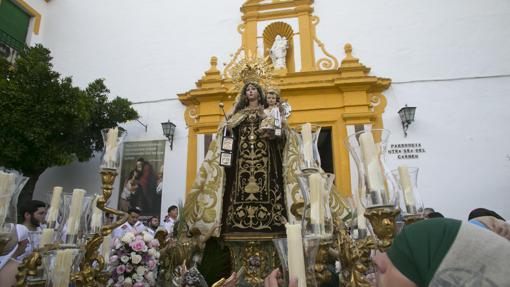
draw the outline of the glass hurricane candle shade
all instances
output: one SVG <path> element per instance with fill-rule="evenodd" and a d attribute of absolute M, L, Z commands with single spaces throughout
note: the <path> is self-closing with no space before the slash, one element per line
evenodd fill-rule
<path fill-rule="evenodd" d="M 90 226 L 87 221 L 87 217 L 86 214 L 89 209 L 92 202 L 93 196 L 84 196 L 82 204 L 82 208 L 80 214 L 79 212 L 80 217 L 77 222 L 78 226 L 76 232 L 70 232 L 67 225 L 69 221 L 71 203 L 72 201 L 72 194 L 64 194 L 64 200 L 62 212 L 62 221 L 59 229 L 63 242 L 68 245 L 78 245 L 82 243 L 86 238 L 89 233 Z"/>
<path fill-rule="evenodd" d="M 407 169 L 408 171 L 410 182 L 402 181 L 401 178 L 400 173 L 398 169 L 393 170 L 392 172 L 398 184 L 399 188 L 400 196 L 400 200 L 399 204 L 401 208 L 402 212 L 404 216 L 409 215 L 422 215 L 424 210 L 424 205 L 418 189 L 417 181 L 419 169 L 418 167 L 408 167 Z"/>
<path fill-rule="evenodd" d="M 11 225 L 17 223 L 17 210 L 18 198 L 21 191 L 27 182 L 29 178 L 24 176 L 20 173 L 14 170 L 10 170 L 2 168 L 0 168 L 1 177 L 0 178 L 0 233 L 8 232 L 12 229 Z"/>
<path fill-rule="evenodd" d="M 299 174 L 296 177 L 298 181 L 304 202 L 302 221 L 302 230 L 304 236 L 315 236 L 324 239 L 322 240 L 331 238 L 333 231 L 333 223 L 330 205 L 329 203 L 331 189 L 335 175 L 328 173 L 322 174 L 318 172 L 308 172 Z"/>
<path fill-rule="evenodd" d="M 348 137 L 346 141 L 350 154 L 355 161 L 358 181 L 358 192 L 361 204 L 366 208 L 381 207 L 395 207 L 398 202 L 398 185 L 391 171 L 387 166 L 385 162 L 385 156 L 387 149 L 387 145 L 390 134 L 389 130 L 379 129 L 373 129 L 371 130 L 358 132 Z"/>
<path fill-rule="evenodd" d="M 313 287 L 318 286 L 315 276 L 315 269 L 316 257 L 317 253 L 320 243 L 320 238 L 311 236 L 307 236 L 303 238 L 303 246 L 305 266 L 306 286 L 311 286 Z M 279 258 L 284 279 L 284 284 L 281 286 L 288 286 L 289 280 L 289 276 L 288 245 L 287 238 L 281 238 L 279 239 L 273 239 L 273 242 L 276 248 Z"/>
<path fill-rule="evenodd" d="M 70 282 L 71 272 L 76 272 L 78 269 L 79 261 L 78 254 L 80 253 L 80 249 L 76 248 L 72 248 L 70 249 L 65 249 L 53 250 L 46 253 L 43 257 L 43 263 L 46 281 L 46 287 L 65 286 L 69 286 Z"/>
<path fill-rule="evenodd" d="M 124 140 L 127 133 L 125 130 L 119 127 L 111 129 L 105 129 L 101 130 L 102 135 L 103 139 L 104 148 L 104 152 L 101 158 L 101 168 L 114 169 L 118 169 L 120 162 L 120 147 Z"/>
<path fill-rule="evenodd" d="M 298 137 L 300 152 L 300 169 L 303 171 L 314 170 L 318 170 L 321 166 L 321 161 L 319 151 L 317 145 L 321 128 L 320 126 L 315 125 L 311 125 L 311 135 L 303 131 L 303 126 L 297 128 L 298 133 Z"/>

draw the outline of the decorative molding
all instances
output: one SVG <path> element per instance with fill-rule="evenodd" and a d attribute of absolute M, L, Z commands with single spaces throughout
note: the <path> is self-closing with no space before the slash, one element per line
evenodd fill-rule
<path fill-rule="evenodd" d="M 23 0 L 14 0 L 14 3 L 17 5 L 34 18 L 33 33 L 37 35 L 39 34 L 41 21 L 41 14 L 36 11 L 36 10 Z"/>

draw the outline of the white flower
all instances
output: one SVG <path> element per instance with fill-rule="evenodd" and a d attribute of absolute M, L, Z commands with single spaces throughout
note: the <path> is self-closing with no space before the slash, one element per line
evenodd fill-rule
<path fill-rule="evenodd" d="M 107 286 L 109 286 L 113 285 L 114 281 L 112 278 L 110 278 L 107 283 Z"/>
<path fill-rule="evenodd" d="M 146 232 L 144 232 L 143 235 L 143 240 L 147 243 L 148 243 L 152 240 L 154 239 L 153 236 Z"/>
<path fill-rule="evenodd" d="M 126 277 L 128 278 L 125 278 L 124 283 L 123 281 L 124 287 L 128 287 L 132 286 L 133 283 L 131 278 L 130 277 Z"/>
<path fill-rule="evenodd" d="M 131 254 L 131 260 L 133 264 L 139 264 L 142 260 L 142 256 L 137 254 L 133 252 Z"/>
<path fill-rule="evenodd" d="M 160 257 L 160 252 L 156 251 L 156 253 L 154 257 L 157 259 L 161 258 Z"/>
<path fill-rule="evenodd" d="M 148 248 L 146 244 L 142 249 L 142 252 L 147 252 Z"/>
<path fill-rule="evenodd" d="M 130 232 L 126 232 L 123 236 L 121 240 L 121 241 L 129 244 L 130 243 L 134 241 L 135 239 L 135 238 L 134 234 Z"/>
<path fill-rule="evenodd" d="M 150 248 L 149 250 L 148 248 L 148 255 L 153 256 L 151 257 L 155 257 L 155 256 L 157 252 L 154 248 Z"/>
<path fill-rule="evenodd" d="M 133 274 L 132 276 L 133 280 L 135 280 L 137 282 L 142 282 L 144 278 L 142 278 L 144 277 L 140 275 L 136 273 L 137 274 Z"/>
<path fill-rule="evenodd" d="M 150 284 L 154 284 L 155 282 L 155 276 L 153 272 L 147 272 L 149 273 L 145 274 L 145 277 Z"/>
<path fill-rule="evenodd" d="M 147 270 L 147 268 L 143 266 L 138 266 L 136 269 L 136 273 L 141 276 L 143 276 Z"/>
<path fill-rule="evenodd" d="M 122 275 L 117 278 L 117 282 L 122 283 L 124 280 L 124 276 Z"/>
<path fill-rule="evenodd" d="M 124 256 L 121 257 L 121 261 L 124 263 L 127 263 L 129 261 L 129 257 L 124 255 Z"/>

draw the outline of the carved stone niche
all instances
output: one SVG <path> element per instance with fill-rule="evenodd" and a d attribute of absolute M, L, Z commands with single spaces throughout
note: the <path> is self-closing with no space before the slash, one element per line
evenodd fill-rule
<path fill-rule="evenodd" d="M 275 39 L 278 35 L 286 38 L 288 42 L 288 47 L 286 57 L 286 68 L 287 72 L 295 72 L 294 47 L 293 39 L 294 33 L 293 29 L 289 24 L 279 21 L 272 23 L 265 28 L 263 33 L 264 51 L 264 57 L 267 57 L 269 55 L 269 51 L 273 45 Z"/>

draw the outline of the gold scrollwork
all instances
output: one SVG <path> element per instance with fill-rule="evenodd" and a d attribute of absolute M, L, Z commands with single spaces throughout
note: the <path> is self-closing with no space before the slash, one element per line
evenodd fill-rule
<path fill-rule="evenodd" d="M 316 68 L 319 70 L 324 70 L 337 69 L 339 65 L 338 60 L 330 53 L 325 49 L 325 45 L 320 41 L 315 33 L 316 29 L 316 27 L 320 21 L 319 17 L 317 16 L 312 16 L 311 18 L 311 22 L 314 26 L 314 40 L 317 44 L 326 57 L 318 59 L 316 63 Z"/>

